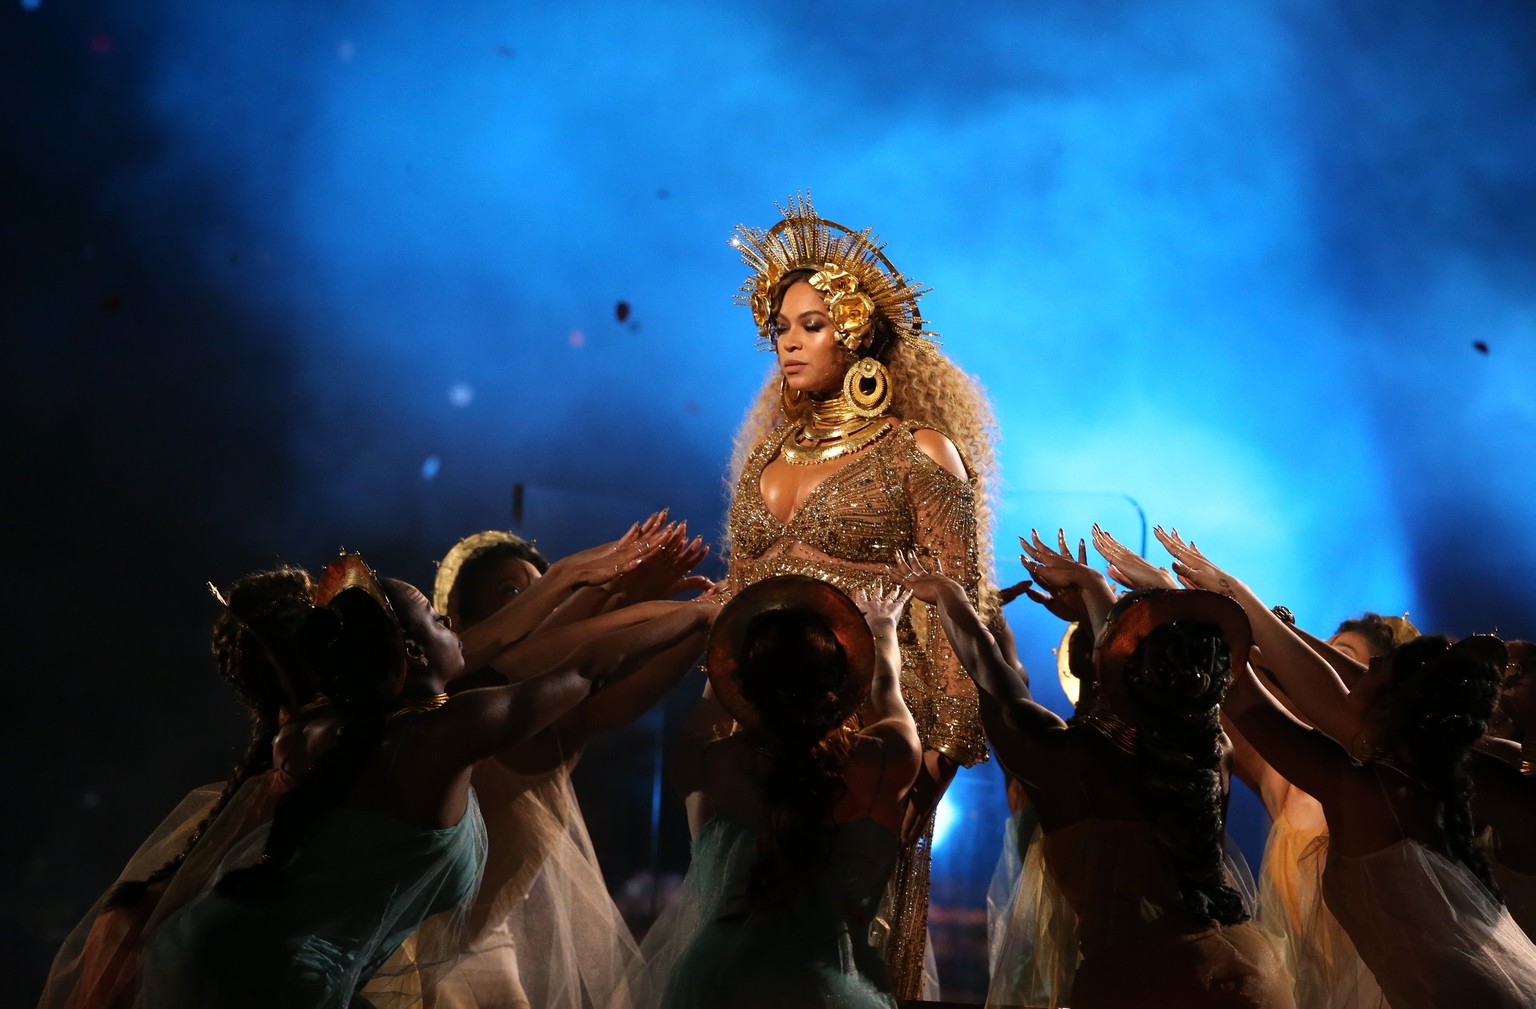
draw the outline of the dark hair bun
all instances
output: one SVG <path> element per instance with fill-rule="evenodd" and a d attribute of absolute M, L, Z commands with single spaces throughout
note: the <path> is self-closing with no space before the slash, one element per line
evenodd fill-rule
<path fill-rule="evenodd" d="M 337 594 L 326 606 L 317 608 L 306 618 L 300 632 L 301 646 L 315 669 L 321 688 L 341 710 L 375 707 L 382 703 L 380 688 L 404 667 L 404 644 L 401 632 L 391 616 L 375 598 L 362 588 L 349 588 Z"/>

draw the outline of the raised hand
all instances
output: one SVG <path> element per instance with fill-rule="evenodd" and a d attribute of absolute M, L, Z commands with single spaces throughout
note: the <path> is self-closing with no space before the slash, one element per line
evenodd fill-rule
<path fill-rule="evenodd" d="M 622 545 L 643 540 L 647 540 L 661 530 L 669 512 L 669 508 L 664 508 L 640 522 L 634 523 L 631 527 L 618 542 Z"/>
<path fill-rule="evenodd" d="M 1092 526 L 1092 539 L 1095 550 L 1109 562 L 1108 576 L 1130 590 L 1162 588 L 1167 589 L 1177 589 L 1181 586 L 1168 569 L 1156 567 L 1145 559 L 1121 544 L 1096 523 Z"/>
<path fill-rule="evenodd" d="M 648 533 L 655 541 L 634 567 L 620 574 L 609 587 L 627 603 L 672 597 L 682 592 L 698 589 L 709 589 L 714 585 L 707 577 L 688 574 L 706 558 L 710 549 L 700 537 L 687 539 L 687 523 L 682 521 Z"/>
<path fill-rule="evenodd" d="M 1241 582 L 1213 564 L 1201 553 L 1193 542 L 1186 543 L 1176 530 L 1166 531 L 1159 525 L 1154 530 L 1154 534 L 1174 558 L 1173 572 L 1185 587 L 1219 592 L 1242 602 L 1245 596 L 1252 596 L 1251 591 Z"/>
<path fill-rule="evenodd" d="M 946 599 L 966 599 L 965 590 L 959 583 L 939 571 L 928 571 L 916 551 L 899 551 L 898 556 L 903 587 L 915 598 L 928 604 L 942 606 Z"/>
<path fill-rule="evenodd" d="M 550 573 L 565 576 L 576 585 L 600 585 L 611 581 L 636 566 L 641 558 L 660 546 L 659 536 L 668 511 L 664 509 L 641 522 L 634 523 L 619 539 L 598 544 L 565 556 L 552 564 Z"/>
<path fill-rule="evenodd" d="M 561 574 L 568 575 L 572 584 L 609 587 L 626 573 L 638 567 L 644 558 L 660 550 L 662 542 L 654 538 L 650 540 L 636 539 L 614 541 L 596 546 L 562 558 L 550 567 L 553 573 L 558 565 Z"/>
<path fill-rule="evenodd" d="M 873 630 L 877 624 L 884 622 L 894 625 L 900 618 L 902 611 L 913 594 L 902 585 L 887 589 L 876 588 L 855 593 L 853 598 Z"/>
<path fill-rule="evenodd" d="M 997 593 L 999 604 L 1005 606 L 1020 597 L 1026 595 L 1033 585 L 1032 580 L 1024 579 L 1012 585 L 999 588 Z"/>
<path fill-rule="evenodd" d="M 1066 621 L 1090 621 L 1095 610 L 1104 611 L 1113 602 L 1114 593 L 1104 575 L 1087 565 L 1086 543 L 1080 539 L 1075 556 L 1068 545 L 1063 531 L 1058 529 L 1058 545 L 1053 549 L 1042 540 L 1037 531 L 1032 530 L 1030 539 L 1019 537 L 1024 553 L 1019 559 L 1040 589 L 1025 587 L 1024 592 L 1032 600 L 1046 607 L 1049 612 Z"/>

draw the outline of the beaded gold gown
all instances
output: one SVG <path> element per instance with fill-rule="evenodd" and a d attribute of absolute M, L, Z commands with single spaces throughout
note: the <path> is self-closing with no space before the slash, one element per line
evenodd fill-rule
<path fill-rule="evenodd" d="M 794 433 L 794 424 L 774 430 L 747 456 L 728 514 L 730 584 L 735 590 L 776 575 L 797 574 L 824 580 L 849 593 L 893 587 L 899 567 L 898 551 L 915 551 L 930 569 L 938 568 L 964 586 L 973 603 L 977 603 L 980 583 L 975 482 L 958 478 L 920 450 L 913 434 L 921 426 L 905 421 L 894 426 L 815 486 L 787 521 L 780 521 L 767 507 L 761 488 L 762 474 Z M 987 759 L 987 749 L 980 723 L 975 688 L 925 604 L 913 600 L 898 627 L 902 660 L 901 687 L 925 750 L 936 750 L 966 767 Z M 922 996 L 932 821 L 919 841 L 901 853 L 876 929 L 897 998 Z"/>

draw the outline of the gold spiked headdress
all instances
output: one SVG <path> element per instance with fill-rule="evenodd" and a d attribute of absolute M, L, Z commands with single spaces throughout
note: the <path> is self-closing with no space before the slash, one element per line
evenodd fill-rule
<path fill-rule="evenodd" d="M 750 308 L 759 331 L 761 349 L 772 347 L 773 335 L 770 308 L 775 289 L 787 273 L 804 268 L 817 271 L 807 282 L 824 296 L 840 342 L 850 353 L 868 352 L 875 313 L 887 320 L 896 338 L 919 351 L 930 352 L 937 348 L 932 334 L 925 332 L 917 303 L 926 290 L 898 271 L 884 254 L 884 244 L 868 229 L 857 231 L 817 216 L 808 193 L 788 198 L 787 205 L 778 207 L 784 219 L 766 231 L 739 224 L 730 243 L 740 251 L 743 263 L 754 271 L 742 285 L 735 301 Z"/>

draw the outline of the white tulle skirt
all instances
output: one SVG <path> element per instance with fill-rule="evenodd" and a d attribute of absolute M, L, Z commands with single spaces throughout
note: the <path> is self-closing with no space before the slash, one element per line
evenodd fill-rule
<path fill-rule="evenodd" d="M 542 774 L 520 774 L 493 758 L 477 765 L 472 777 L 489 836 L 489 853 L 481 890 L 472 912 L 469 935 L 457 963 L 426 1000 L 432 1009 L 628 1009 L 633 1003 L 632 987 L 641 970 L 638 948 L 609 893 L 572 788 L 568 763 Z"/>
<path fill-rule="evenodd" d="M 1263 925 L 1277 936 L 1285 965 L 1294 980 L 1297 1005 L 1303 1009 L 1389 1009 L 1375 979 L 1344 930 L 1321 898 L 1321 879 L 1328 838 L 1325 831 L 1295 827 L 1283 812 L 1273 822 L 1264 853 L 1258 919 Z"/>
<path fill-rule="evenodd" d="M 1308 856 L 1326 858 L 1321 890 L 1327 905 L 1352 940 L 1393 1009 L 1529 1009 L 1536 1004 L 1536 949 L 1502 904 L 1493 898 L 1467 868 L 1412 840 L 1405 839 L 1367 856 L 1353 857 L 1325 851 L 1327 844 L 1319 842 Z M 1358 1006 L 1348 990 L 1330 992 L 1336 1006 Z"/>

